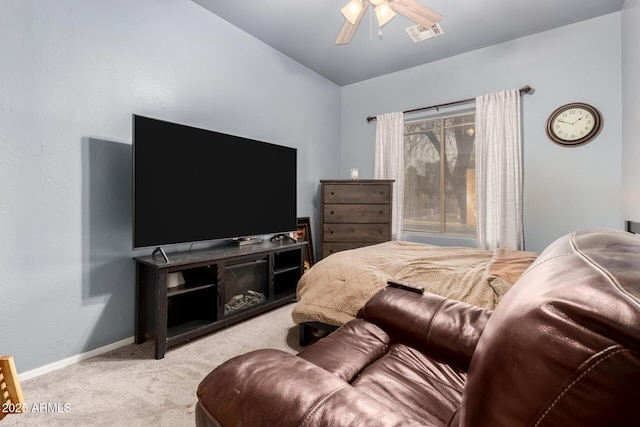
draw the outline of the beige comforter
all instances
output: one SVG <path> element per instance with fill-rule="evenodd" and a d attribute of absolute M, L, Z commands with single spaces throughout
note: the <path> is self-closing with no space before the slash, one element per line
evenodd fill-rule
<path fill-rule="evenodd" d="M 491 251 L 460 247 L 443 247 L 409 242 L 393 241 L 336 253 L 318 262 L 302 276 L 297 288 L 297 303 L 292 312 L 293 319 L 296 323 L 317 322 L 334 325 L 342 325 L 355 317 L 358 311 L 371 296 L 386 286 L 387 280 L 394 279 L 421 285 L 426 291 L 486 308 L 492 310 L 514 281 L 539 254 L 529 252 L 497 250 Z"/>

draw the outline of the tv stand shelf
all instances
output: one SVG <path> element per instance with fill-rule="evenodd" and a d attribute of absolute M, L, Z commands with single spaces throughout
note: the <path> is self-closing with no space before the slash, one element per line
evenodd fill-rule
<path fill-rule="evenodd" d="M 307 242 L 273 241 L 258 244 L 220 247 L 204 250 L 169 254 L 167 263 L 163 257 L 153 255 L 133 258 L 136 262 L 136 343 L 141 344 L 151 337 L 155 343 L 155 359 L 163 358 L 168 348 L 246 319 L 282 305 L 295 301 L 297 283 L 304 270 L 303 249 Z M 169 278 L 171 273 L 180 273 L 184 279 L 184 284 L 169 288 Z"/>
<path fill-rule="evenodd" d="M 169 297 L 182 294 L 182 293 L 193 292 L 203 289 L 210 288 L 217 286 L 216 284 L 207 284 L 205 285 L 195 286 L 191 286 L 181 285 L 171 289 L 167 289 L 167 297 Z"/>

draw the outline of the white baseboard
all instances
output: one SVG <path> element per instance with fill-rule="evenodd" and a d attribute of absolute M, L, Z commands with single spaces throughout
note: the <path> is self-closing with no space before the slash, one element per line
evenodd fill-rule
<path fill-rule="evenodd" d="M 117 342 L 83 353 L 40 367 L 19 374 L 18 376 L 20 381 L 24 381 L 28 379 L 34 378 L 44 374 L 73 364 L 125 346 L 136 342 L 133 336 Z"/>

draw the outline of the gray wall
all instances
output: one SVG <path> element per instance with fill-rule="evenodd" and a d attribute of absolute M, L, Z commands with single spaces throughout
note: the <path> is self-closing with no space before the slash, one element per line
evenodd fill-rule
<path fill-rule="evenodd" d="M 367 123 L 365 118 L 370 115 L 411 109 L 529 85 L 535 89 L 534 95 L 523 95 L 524 204 L 525 244 L 528 250 L 540 250 L 561 235 L 577 229 L 596 227 L 621 228 L 621 182 L 620 169 L 621 149 L 620 112 L 621 58 L 621 13 L 615 13 L 587 21 L 518 39 L 366 81 L 342 87 L 341 125 L 342 155 L 341 176 L 345 177 L 349 167 L 359 167 L 362 178 L 373 177 L 375 122 Z M 564 148 L 550 142 L 544 132 L 546 118 L 556 107 L 571 102 L 586 102 L 598 107 L 604 118 L 604 127 L 597 139 L 582 147 Z M 405 119 L 415 119 L 417 115 L 406 115 Z M 447 243 L 440 238 L 436 244 Z"/>
<path fill-rule="evenodd" d="M 339 156 L 339 87 L 234 27 L 189 0 L 153 1 L 3 0 L 0 6 L 0 211 L 0 286 L 3 325 L 0 331 L 0 353 L 14 355 L 20 373 L 134 336 L 135 269 L 131 244 L 131 114 L 137 113 L 298 148 L 298 215 L 316 217 L 315 197 L 318 179 L 334 174 L 338 167 L 332 161 Z M 170 179 L 172 171 L 158 171 L 160 179 Z"/>
<path fill-rule="evenodd" d="M 625 0 L 622 12 L 622 143 L 623 219 L 640 222 L 640 138 L 638 134 L 638 123 L 640 123 L 640 83 L 638 79 L 640 75 L 640 0 Z"/>

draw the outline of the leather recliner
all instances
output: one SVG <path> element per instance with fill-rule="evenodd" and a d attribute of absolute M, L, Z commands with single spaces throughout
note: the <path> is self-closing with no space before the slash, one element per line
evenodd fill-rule
<path fill-rule="evenodd" d="M 506 426 L 623 426 L 640 424 L 640 237 L 614 229 L 573 232 L 550 245 L 506 294 L 493 312 L 435 295 L 390 288 L 378 292 L 360 311 L 357 318 L 296 355 L 267 348 L 236 357 L 213 370 L 200 384 L 197 391 L 196 426 Z"/>

